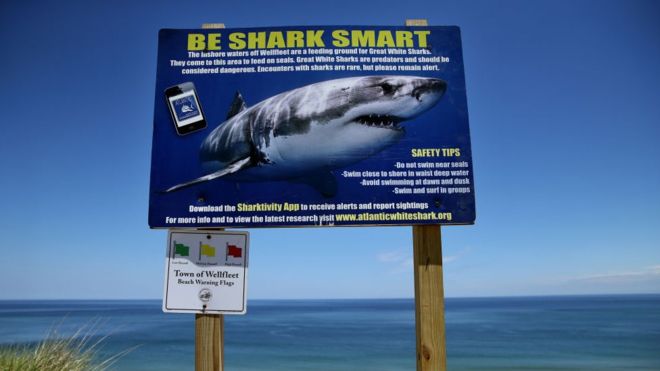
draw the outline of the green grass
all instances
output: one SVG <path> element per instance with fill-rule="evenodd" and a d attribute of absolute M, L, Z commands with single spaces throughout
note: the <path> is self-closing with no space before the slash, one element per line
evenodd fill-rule
<path fill-rule="evenodd" d="M 98 360 L 97 353 L 99 346 L 106 336 L 93 341 L 94 335 L 99 325 L 98 320 L 78 329 L 72 336 L 62 337 L 57 334 L 56 328 L 51 330 L 43 341 L 35 345 L 11 346 L 0 348 L 0 371 L 56 371 L 66 370 L 70 371 L 105 370 L 121 357 L 135 348 L 128 349 L 103 360 Z"/>

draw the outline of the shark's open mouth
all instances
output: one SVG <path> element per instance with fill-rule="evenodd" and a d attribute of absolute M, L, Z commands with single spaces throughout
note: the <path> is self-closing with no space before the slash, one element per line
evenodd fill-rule
<path fill-rule="evenodd" d="M 354 121 L 364 125 L 371 126 L 379 127 L 397 130 L 403 130 L 398 124 L 404 120 L 398 117 L 389 115 L 382 115 L 372 114 L 370 115 L 365 115 L 357 117 Z"/>

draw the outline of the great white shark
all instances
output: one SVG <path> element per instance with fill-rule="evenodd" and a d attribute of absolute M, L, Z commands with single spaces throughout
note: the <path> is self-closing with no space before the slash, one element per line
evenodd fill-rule
<path fill-rule="evenodd" d="M 447 85 L 442 79 L 389 75 L 354 77 L 323 81 L 278 94 L 248 108 L 241 95 L 237 91 L 226 120 L 211 132 L 203 141 L 200 148 L 200 160 L 207 175 L 169 188 L 164 192 L 171 192 L 200 183 L 223 177 L 235 181 L 289 181 L 310 184 L 326 197 L 333 197 L 337 190 L 337 183 L 331 171 L 363 160 L 398 142 L 406 133 L 401 123 L 414 118 L 433 107 L 443 95 Z"/>

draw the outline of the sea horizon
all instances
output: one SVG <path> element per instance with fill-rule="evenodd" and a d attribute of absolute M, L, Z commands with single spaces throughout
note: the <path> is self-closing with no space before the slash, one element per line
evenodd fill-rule
<path fill-rule="evenodd" d="M 632 296 L 660 296 L 660 292 L 640 292 L 638 293 L 596 293 L 574 294 L 541 294 L 527 295 L 523 294 L 499 295 L 451 296 L 445 296 L 444 299 L 495 299 L 518 298 L 535 298 L 590 297 Z M 248 302 L 265 301 L 288 301 L 327 300 L 329 301 L 336 300 L 340 301 L 345 300 L 414 300 L 414 297 L 339 297 L 317 298 L 263 298 L 247 299 Z M 0 302 L 15 301 L 162 301 L 162 298 L 59 298 L 55 299 L 51 298 L 6 298 L 0 300 Z"/>
<path fill-rule="evenodd" d="M 445 312 L 448 366 L 450 370 L 659 370 L 660 363 L 660 294 L 520 296 L 488 298 L 481 297 L 445 298 Z M 253 299 L 248 301 L 248 313 L 243 316 L 225 316 L 225 366 L 227 370 L 348 370 L 399 371 L 415 369 L 415 306 L 413 297 L 396 299 Z M 55 327 L 59 336 L 70 335 L 83 326 L 96 323 L 94 337 L 104 337 L 99 357 L 104 358 L 133 347 L 138 347 L 120 360 L 112 369 L 125 370 L 185 370 L 194 368 L 194 315 L 162 313 L 160 299 L 72 299 L 68 300 L 0 300 L 0 346 L 36 344 Z"/>

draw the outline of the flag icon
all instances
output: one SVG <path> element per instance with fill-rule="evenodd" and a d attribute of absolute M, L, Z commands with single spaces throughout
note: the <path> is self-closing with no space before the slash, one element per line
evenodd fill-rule
<path fill-rule="evenodd" d="M 174 255 L 185 256 L 189 256 L 189 250 L 190 250 L 189 246 L 185 245 L 186 244 L 177 243 L 174 240 Z"/>
<path fill-rule="evenodd" d="M 201 244 L 200 249 L 200 258 L 202 254 L 203 255 L 210 257 L 215 257 L 216 255 L 216 251 L 215 247 L 211 246 L 212 245 Z"/>
<path fill-rule="evenodd" d="M 239 246 L 227 244 L 227 248 L 226 253 L 227 256 L 231 256 L 235 258 L 241 258 L 242 256 L 242 248 L 238 247 Z"/>

